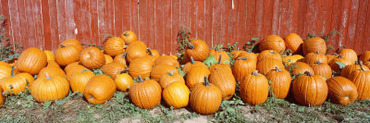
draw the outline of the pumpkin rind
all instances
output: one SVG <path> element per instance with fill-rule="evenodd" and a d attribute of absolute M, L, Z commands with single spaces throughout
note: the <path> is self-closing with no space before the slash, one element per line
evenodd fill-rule
<path fill-rule="evenodd" d="M 105 58 L 105 62 L 106 60 L 105 64 L 113 63 L 113 58 L 110 56 L 106 54 L 104 54 Z"/>
<path fill-rule="evenodd" d="M 135 42 L 129 45 L 126 50 L 127 54 L 126 59 L 126 61 L 130 62 L 129 63 L 136 58 L 147 56 L 147 48 L 145 44 L 143 42 L 139 41 L 135 41 Z"/>
<path fill-rule="evenodd" d="M 114 63 L 118 63 L 123 65 L 126 66 L 127 66 L 126 59 L 126 53 L 122 54 L 120 54 L 115 57 L 113 61 Z"/>
<path fill-rule="evenodd" d="M 280 69 L 276 67 L 274 70 L 272 70 L 266 74 L 266 78 L 272 82 L 273 83 L 269 83 L 269 84 L 272 89 L 273 93 L 276 98 L 283 99 L 287 97 L 288 93 L 290 88 L 291 82 L 292 81 L 290 73 L 286 70 L 284 69 Z"/>
<path fill-rule="evenodd" d="M 53 77 L 39 78 L 34 81 L 31 87 L 31 94 L 36 101 L 39 102 L 52 101 L 62 99 L 68 95 L 69 91 L 69 84 L 67 80 L 66 79 L 59 76 L 55 76 Z"/>
<path fill-rule="evenodd" d="M 165 88 L 172 83 L 176 82 L 180 82 L 184 84 L 185 84 L 185 80 L 184 79 L 181 75 L 177 73 L 178 74 L 173 73 L 177 70 L 174 69 L 167 73 L 162 75 L 159 80 L 159 84 L 160 84 L 163 90 Z"/>
<path fill-rule="evenodd" d="M 273 50 L 265 50 L 263 51 L 259 54 L 257 58 L 258 59 L 258 63 L 259 62 L 267 60 L 273 60 L 282 61 L 282 59 L 280 55 L 280 54 Z"/>
<path fill-rule="evenodd" d="M 7 77 L 10 77 L 11 75 L 12 66 L 5 62 L 1 61 L 0 62 L 0 79 Z"/>
<path fill-rule="evenodd" d="M 285 44 L 287 49 L 291 49 L 293 53 L 296 53 L 300 51 L 301 49 L 302 43 L 303 45 L 303 41 L 302 39 L 298 34 L 294 33 L 291 33 L 286 36 L 284 42 L 285 40 Z"/>
<path fill-rule="evenodd" d="M 325 40 L 319 37 L 312 37 L 314 38 L 310 38 L 305 41 L 304 42 L 302 46 L 302 48 L 304 55 L 308 55 L 306 54 L 311 53 L 318 51 L 321 54 L 326 54 L 327 47 L 326 44 Z"/>
<path fill-rule="evenodd" d="M 321 77 L 317 75 L 312 75 L 308 72 L 305 72 L 305 75 L 301 75 L 294 79 L 296 80 L 293 81 L 292 90 L 293 94 L 295 99 L 298 104 L 309 106 L 318 106 L 324 103 L 327 97 L 328 93 L 328 87 L 324 79 Z"/>
<path fill-rule="evenodd" d="M 89 47 L 84 49 L 83 49 L 80 54 L 80 63 L 84 66 L 90 69 L 94 69 L 102 67 L 106 62 L 105 59 L 104 55 L 101 50 L 96 47 Z"/>
<path fill-rule="evenodd" d="M 118 77 L 115 78 L 115 82 L 117 89 L 118 90 L 122 90 L 120 91 L 126 92 L 133 84 L 133 80 L 131 76 L 129 74 L 125 73 L 122 73 L 116 76 Z"/>
<path fill-rule="evenodd" d="M 63 45 L 55 51 L 55 59 L 58 64 L 62 66 L 68 66 L 66 65 L 70 64 L 74 62 L 78 62 L 79 61 L 80 53 L 81 50 L 73 46 L 63 46 Z"/>
<path fill-rule="evenodd" d="M 160 65 L 168 65 L 176 67 L 180 67 L 179 63 L 176 59 L 171 56 L 167 55 L 163 55 L 165 56 L 160 56 L 157 58 L 156 59 L 154 62 L 154 64 L 155 66 Z"/>
<path fill-rule="evenodd" d="M 203 41 L 199 39 L 195 39 L 195 40 L 190 41 L 187 48 L 186 47 L 185 53 L 188 58 L 193 57 L 194 60 L 197 61 L 204 61 L 209 55 L 209 48 L 206 42 Z"/>
<path fill-rule="evenodd" d="M 356 70 L 349 75 L 349 79 L 353 82 L 357 89 L 358 95 L 358 100 L 362 101 L 363 100 L 370 99 L 370 71 L 362 68 L 363 69 L 357 70 Z"/>
<path fill-rule="evenodd" d="M 62 45 L 66 47 L 71 46 L 75 47 L 79 50 L 77 51 L 81 51 L 83 48 L 80 42 L 76 39 L 66 39 L 68 40 L 64 40 L 63 43 L 62 41 L 58 47 L 59 48 L 61 48 Z"/>
<path fill-rule="evenodd" d="M 111 98 L 112 98 L 115 92 L 116 88 L 115 82 L 109 77 L 106 75 L 99 74 L 101 75 L 97 75 L 91 78 L 90 79 L 86 85 L 86 86 L 84 90 L 84 96 L 87 100 L 89 103 L 96 104 L 101 104 L 107 101 Z"/>
<path fill-rule="evenodd" d="M 245 76 L 245 78 L 240 84 L 240 96 L 243 101 L 243 102 L 247 103 L 251 105 L 256 105 L 263 104 L 266 100 L 268 96 L 269 88 L 268 82 L 267 78 L 263 75 L 262 74 L 258 74 L 256 70 L 254 73 L 250 74 Z"/>
<path fill-rule="evenodd" d="M 216 86 L 210 83 L 208 83 L 208 81 L 209 80 L 204 80 L 204 75 L 203 77 L 203 80 L 192 89 L 190 96 L 190 105 L 193 110 L 198 113 L 203 115 L 215 113 L 219 108 L 222 102 L 222 93 L 220 89 Z M 205 77 L 205 79 L 207 79 L 207 77 Z"/>
<path fill-rule="evenodd" d="M 356 87 L 351 81 L 343 77 L 339 76 L 328 79 L 327 81 L 328 89 L 329 89 L 328 96 L 330 100 L 331 101 L 345 106 L 349 104 L 350 103 L 352 103 L 357 99 L 358 95 Z"/>
<path fill-rule="evenodd" d="M 190 90 L 189 89 L 183 82 L 176 82 L 169 84 L 165 89 L 164 87 L 163 94 L 163 99 L 166 103 L 167 105 L 175 108 L 176 109 L 180 108 L 185 107 L 188 105 L 189 101 Z"/>
<path fill-rule="evenodd" d="M 249 59 L 242 56 L 237 58 L 236 58 L 232 67 L 232 69 L 233 75 L 234 75 L 237 82 L 240 82 L 244 80 L 244 77 L 245 75 L 253 73 L 254 70 L 256 70 L 256 60 L 254 61 Z"/>
<path fill-rule="evenodd" d="M 86 69 L 84 69 L 79 72 L 74 72 L 76 73 L 71 76 L 70 84 L 71 88 L 71 90 L 74 92 L 79 92 L 83 94 L 86 86 L 88 82 L 94 75 L 94 73 Z"/>
<path fill-rule="evenodd" d="M 125 42 L 122 38 L 118 37 L 112 37 L 108 39 L 107 39 L 105 43 L 104 44 L 104 53 L 113 57 L 119 54 L 121 54 L 125 52 Z"/>
<path fill-rule="evenodd" d="M 210 73 L 209 69 L 206 67 L 202 66 L 198 66 L 196 67 L 192 67 L 190 71 L 186 74 L 186 80 L 185 78 L 186 84 L 189 88 L 190 89 L 192 90 L 193 87 L 198 84 L 203 82 L 204 81 L 204 77 L 205 75 L 208 79 L 208 77 Z"/>
<path fill-rule="evenodd" d="M 216 64 L 212 65 L 209 69 L 210 69 L 209 81 L 213 84 L 220 88 L 221 91 L 223 96 L 223 100 L 227 100 L 231 98 L 234 95 L 236 87 L 236 82 L 231 69 L 228 64 L 222 64 L 220 60 L 218 64 Z"/>
<path fill-rule="evenodd" d="M 121 38 L 125 41 L 125 43 L 129 45 L 130 44 L 135 41 L 137 41 L 137 36 L 133 31 L 129 30 L 126 31 L 121 34 Z"/>
<path fill-rule="evenodd" d="M 133 78 L 137 78 L 139 75 L 144 78 L 150 77 L 151 72 L 153 68 L 154 63 L 153 62 L 150 58 L 147 58 L 151 56 L 148 56 L 146 57 L 142 57 L 134 59 L 129 65 L 129 73 Z"/>
<path fill-rule="evenodd" d="M 26 72 L 31 74 L 34 75 L 38 74 L 41 69 L 45 67 L 47 63 L 47 59 L 45 54 L 42 50 L 32 47 L 34 48 L 29 48 L 23 51 L 20 55 L 17 62 L 16 62 L 15 66 L 18 70 L 22 72 Z"/>
<path fill-rule="evenodd" d="M 324 63 L 320 63 L 320 61 L 318 61 L 318 62 L 314 64 L 310 64 L 310 65 L 313 70 L 316 76 L 317 75 L 327 78 L 325 79 L 327 79 L 331 78 L 332 74 L 332 70 L 330 66 L 328 64 Z"/>
<path fill-rule="evenodd" d="M 25 79 L 21 74 L 14 75 L 14 70 L 12 70 L 12 73 L 10 77 L 6 77 L 2 79 L 0 79 L 0 86 L 4 92 L 6 92 L 10 94 L 14 94 L 16 95 L 21 92 L 24 91 L 27 86 L 27 82 L 28 83 Z"/>
<path fill-rule="evenodd" d="M 147 79 L 149 80 L 142 81 L 137 82 L 132 85 L 129 90 L 129 97 L 132 103 L 136 106 L 140 108 L 146 109 L 150 109 L 153 108 L 159 104 L 161 100 L 161 96 L 162 90 L 160 86 L 157 81 L 151 79 Z"/>
<path fill-rule="evenodd" d="M 314 71 L 311 67 L 311 66 L 303 62 L 297 62 L 293 64 L 292 63 L 289 67 L 288 65 L 288 70 L 289 70 L 293 71 L 291 73 L 292 75 L 296 75 L 303 74 L 307 71 L 311 73 L 313 76 L 315 73 Z"/>
<path fill-rule="evenodd" d="M 352 61 L 353 62 L 358 61 L 358 59 L 357 55 L 355 51 L 351 49 L 342 49 L 338 51 L 338 54 L 343 55 L 341 56 Z"/>
<path fill-rule="evenodd" d="M 327 62 L 327 58 L 324 54 L 320 54 L 318 51 L 313 53 L 308 53 L 305 57 L 305 59 L 304 59 L 307 64 L 313 64 L 317 62 L 318 61 L 320 61 L 320 63 L 329 63 Z"/>
<path fill-rule="evenodd" d="M 260 42 L 259 47 L 260 51 L 267 50 L 273 50 L 277 52 L 278 53 L 284 52 L 286 48 L 284 40 L 279 36 L 275 35 L 270 35 L 266 37 Z"/>
<path fill-rule="evenodd" d="M 55 57 L 54 53 L 48 50 L 44 50 L 44 52 L 47 58 L 47 61 L 55 61 Z"/>
<path fill-rule="evenodd" d="M 275 68 L 276 66 L 280 68 L 284 68 L 284 66 L 281 61 L 275 60 L 263 60 L 265 61 L 261 61 L 257 63 L 257 70 L 261 73 L 265 75 L 266 74 L 271 70 Z"/>
<path fill-rule="evenodd" d="M 127 68 L 123 65 L 118 63 L 108 63 L 110 64 L 103 65 L 101 69 L 102 69 L 102 70 L 105 74 L 110 76 L 113 79 L 115 79 L 120 72 L 125 70 Z"/>

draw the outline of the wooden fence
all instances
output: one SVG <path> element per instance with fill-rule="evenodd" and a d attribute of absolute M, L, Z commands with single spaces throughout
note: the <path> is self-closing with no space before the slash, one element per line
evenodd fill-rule
<path fill-rule="evenodd" d="M 355 49 L 357 53 L 361 53 L 366 50 L 370 50 L 370 5 L 369 0 L 0 0 L 0 14 L 4 14 L 8 22 L 6 23 L 10 39 L 21 44 L 25 47 L 40 47 L 55 50 L 59 42 L 69 38 L 76 38 L 84 43 L 101 45 L 104 40 L 106 34 L 119 35 L 125 30 L 132 30 L 137 33 L 139 39 L 145 42 L 148 47 L 157 49 L 162 53 L 175 52 L 177 47 L 176 38 L 178 32 L 184 26 L 189 27 L 193 32 L 193 37 L 203 39 L 211 46 L 236 42 L 243 44 L 254 37 L 262 38 L 268 35 L 273 34 L 279 35 L 283 37 L 289 33 L 294 32 L 304 37 L 309 33 L 314 33 L 318 35 L 324 35 L 333 30 L 339 31 L 339 35 L 333 37 L 332 46 L 337 47 L 344 46 Z"/>

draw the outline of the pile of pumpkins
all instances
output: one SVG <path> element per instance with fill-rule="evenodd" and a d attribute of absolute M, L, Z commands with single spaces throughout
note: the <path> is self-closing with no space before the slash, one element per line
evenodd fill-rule
<path fill-rule="evenodd" d="M 260 53 L 256 53 L 236 50 L 229 53 L 220 49 L 210 49 L 206 42 L 199 39 L 189 41 L 182 59 L 172 55 L 160 55 L 157 50 L 148 48 L 142 41 L 137 40 L 136 34 L 131 31 L 125 31 L 118 37 L 110 37 L 104 43 L 104 49 L 102 50 L 95 46 L 83 47 L 77 39 L 69 39 L 61 42 L 55 52 L 41 50 L 37 48 L 29 48 L 23 51 L 17 60 L 11 63 L 0 62 L 0 93 L 5 94 L 16 95 L 28 88 L 36 102 L 42 102 L 63 99 L 69 94 L 70 89 L 74 92 L 80 92 L 89 103 L 96 104 L 104 103 L 112 97 L 116 91 L 128 91 L 129 98 L 135 106 L 146 109 L 150 109 L 158 105 L 162 99 L 171 107 L 176 109 L 189 106 L 196 112 L 202 114 L 212 114 L 218 110 L 223 100 L 230 100 L 238 89 L 241 99 L 246 103 L 253 105 L 263 104 L 270 95 L 284 100 L 291 93 L 296 102 L 302 105 L 313 106 L 322 105 L 328 96 L 332 102 L 344 105 L 354 102 L 356 99 L 363 100 L 370 98 L 370 51 L 365 52 L 358 57 L 355 51 L 351 49 L 342 49 L 334 54 L 325 54 L 327 50 L 326 42 L 320 37 L 309 38 L 305 41 L 297 34 L 291 33 L 284 39 L 276 35 L 270 35 L 261 40 L 259 45 Z M 101 69 L 104 74 L 95 75 L 92 70 Z M 215 62 L 211 64 L 204 64 L 208 58 L 213 58 Z M 288 55 L 281 55 L 287 48 L 293 52 Z M 0 95 L 0 105 L 4 103 L 4 97 Z M 341 76 L 334 76 L 333 71 Z M 241 85 L 237 88 L 237 83 Z M 182 71 L 185 75 L 180 74 Z"/>

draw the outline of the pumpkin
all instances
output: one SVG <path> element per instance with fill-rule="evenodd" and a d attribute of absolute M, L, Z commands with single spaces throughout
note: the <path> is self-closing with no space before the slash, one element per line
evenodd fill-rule
<path fill-rule="evenodd" d="M 64 68 L 65 72 L 69 71 L 74 68 L 75 65 L 80 65 L 79 62 L 74 62 L 70 64 L 69 64 L 65 67 Z"/>
<path fill-rule="evenodd" d="M 135 41 L 137 41 L 137 37 L 135 33 L 133 31 L 129 30 L 126 31 L 121 34 L 121 38 L 123 39 L 125 43 L 129 45 L 131 43 Z"/>
<path fill-rule="evenodd" d="M 201 83 L 196 85 L 192 90 L 190 96 L 190 104 L 192 109 L 196 112 L 203 115 L 215 113 L 219 108 L 222 102 L 222 93 L 220 89 L 216 86 L 213 84 L 209 83 L 209 82 L 206 76 L 202 76 L 205 78 L 199 82 L 201 82 Z"/>
<path fill-rule="evenodd" d="M 314 38 L 310 38 L 305 41 L 304 42 L 302 46 L 302 48 L 304 55 L 308 55 L 306 54 L 311 53 L 318 51 L 320 55 L 321 54 L 326 54 L 327 47 L 326 44 L 325 40 L 319 37 L 312 37 Z"/>
<path fill-rule="evenodd" d="M 221 57 L 221 63 L 224 64 L 230 64 L 230 59 L 226 51 L 218 50 L 211 49 L 210 51 L 210 55 L 214 56 L 215 59 L 220 59 Z"/>
<path fill-rule="evenodd" d="M 210 69 L 209 82 L 213 84 L 220 88 L 220 89 L 222 93 L 223 100 L 227 100 L 231 98 L 235 92 L 236 84 L 236 82 L 231 69 L 228 64 L 222 64 L 222 57 L 220 53 L 218 64 L 214 64 L 208 69 Z"/>
<path fill-rule="evenodd" d="M 67 77 L 66 76 L 65 72 L 59 67 L 46 67 L 42 69 L 39 73 L 37 77 L 40 78 L 46 78 L 46 74 L 44 73 L 48 73 L 48 74 L 50 77 L 59 76 L 63 78 Z"/>
<path fill-rule="evenodd" d="M 191 56 L 190 58 L 190 62 L 187 62 L 182 69 L 182 70 L 184 73 L 185 74 L 186 74 L 190 71 L 192 67 L 200 66 L 207 67 L 203 62 L 198 61 L 194 61 L 194 60 Z"/>
<path fill-rule="evenodd" d="M 350 103 L 352 103 L 357 99 L 358 95 L 356 87 L 351 81 L 346 78 L 339 76 L 328 79 L 327 82 L 326 80 L 328 87 L 329 91 L 328 92 L 328 96 L 331 101 L 335 103 L 340 104 L 345 106 L 349 104 Z"/>
<path fill-rule="evenodd" d="M 96 69 L 101 67 L 106 63 L 104 55 L 99 48 L 95 47 L 89 47 L 84 49 L 83 49 L 80 54 L 80 63 L 84 66 L 90 69 Z"/>
<path fill-rule="evenodd" d="M 125 57 L 126 59 L 126 51 L 124 54 L 120 54 L 115 57 L 113 61 L 114 63 L 118 63 L 122 65 L 127 66 L 126 61 Z"/>
<path fill-rule="evenodd" d="M 360 55 L 359 60 L 365 62 L 363 63 L 367 63 L 370 62 L 370 51 L 365 51 L 364 53 Z"/>
<path fill-rule="evenodd" d="M 156 59 L 154 62 L 154 64 L 155 66 L 160 65 L 168 65 L 176 67 L 180 67 L 179 63 L 176 59 L 171 56 L 167 55 L 163 55 L 165 56 L 160 56 L 157 58 Z"/>
<path fill-rule="evenodd" d="M 73 46 L 77 48 L 79 52 L 80 51 L 83 49 L 83 48 L 81 44 L 78 40 L 74 39 L 68 39 L 66 40 L 65 40 L 59 44 L 58 48 L 61 48 L 63 46 L 68 47 L 69 46 Z"/>
<path fill-rule="evenodd" d="M 357 89 L 358 95 L 358 100 L 362 101 L 363 100 L 370 99 L 370 71 L 365 69 L 362 64 L 362 62 L 360 62 L 360 70 L 356 70 L 352 72 L 349 76 L 349 79 L 353 82 Z"/>
<path fill-rule="evenodd" d="M 291 49 L 293 53 L 296 53 L 300 51 L 301 49 L 302 43 L 303 45 L 303 41 L 302 39 L 298 34 L 294 33 L 291 33 L 286 36 L 284 42 L 285 40 L 285 44 L 287 49 Z"/>
<path fill-rule="evenodd" d="M 162 75 L 159 80 L 159 84 L 160 84 L 163 90 L 165 88 L 172 83 L 176 82 L 180 82 L 184 84 L 185 84 L 185 80 L 184 79 L 180 74 L 176 73 L 175 74 L 176 69 L 175 69 L 171 70 L 171 71 L 167 73 Z"/>
<path fill-rule="evenodd" d="M 177 69 L 174 66 L 162 64 L 160 65 L 156 65 L 154 66 L 152 71 L 151 72 L 151 79 L 153 79 L 157 81 L 159 81 L 162 75 L 163 75 L 173 70 L 175 70 L 174 73 L 174 74 L 178 74 L 179 73 Z"/>
<path fill-rule="evenodd" d="M 271 70 L 275 68 L 276 66 L 280 68 L 284 68 L 284 66 L 281 61 L 275 60 L 263 60 L 265 61 L 260 61 L 257 63 L 257 67 L 255 68 L 261 73 L 265 75 L 266 74 Z"/>
<path fill-rule="evenodd" d="M 119 54 L 121 54 L 125 52 L 125 42 L 122 38 L 118 37 L 110 37 L 112 38 L 107 39 L 104 44 L 104 53 L 113 57 Z"/>
<path fill-rule="evenodd" d="M 338 51 L 338 54 L 347 59 L 351 60 L 353 62 L 358 61 L 358 59 L 357 55 L 355 51 L 351 49 L 342 49 Z"/>
<path fill-rule="evenodd" d="M 48 62 L 47 60 L 47 66 L 45 67 L 53 67 L 60 68 L 59 64 L 54 61 L 49 60 Z"/>
<path fill-rule="evenodd" d="M 46 74 L 45 72 L 46 77 L 36 79 L 33 83 L 30 90 L 31 90 L 31 94 L 33 97 L 37 102 L 41 102 L 52 101 L 62 99 L 68 95 L 69 91 L 69 85 L 68 81 L 64 78 L 59 76 L 50 77 L 47 72 Z"/>
<path fill-rule="evenodd" d="M 54 53 L 48 50 L 44 50 L 44 52 L 47 58 L 47 61 L 55 61 L 55 57 Z"/>
<path fill-rule="evenodd" d="M 145 82 L 139 75 L 138 80 L 139 81 L 135 83 L 130 87 L 129 92 L 129 97 L 132 103 L 136 106 L 140 108 L 146 109 L 150 109 L 156 106 L 160 103 L 162 90 L 158 82 L 152 79 L 145 80 Z"/>
<path fill-rule="evenodd" d="M 160 56 L 159 52 L 157 50 L 148 48 L 147 47 L 148 55 L 152 56 L 154 61 Z"/>
<path fill-rule="evenodd" d="M 281 53 L 285 51 L 286 48 L 284 40 L 279 36 L 275 35 L 270 35 L 266 37 L 259 43 L 259 47 L 260 51 L 267 50 L 273 50 L 277 52 L 277 53 Z"/>
<path fill-rule="evenodd" d="M 186 78 L 185 80 L 186 84 L 189 88 L 189 89 L 193 90 L 191 89 L 196 85 L 203 82 L 201 81 L 204 81 L 204 77 L 205 75 L 208 79 L 208 77 L 210 73 L 209 69 L 207 67 L 201 66 L 195 66 L 197 67 L 192 67 L 190 71 L 186 74 Z"/>
<path fill-rule="evenodd" d="M 342 57 L 342 55 L 338 55 L 338 57 L 337 57 L 332 60 L 331 61 L 329 64 L 332 69 L 333 70 L 337 72 L 340 72 L 341 70 L 341 69 L 337 63 L 338 62 L 343 63 L 345 66 L 354 64 L 354 62 L 346 58 Z"/>
<path fill-rule="evenodd" d="M 126 92 L 128 88 L 129 89 L 133 84 L 133 80 L 131 76 L 127 73 L 126 74 L 127 70 L 124 71 L 121 71 L 119 75 L 117 75 L 116 79 L 115 77 L 115 82 L 117 89 L 118 90 L 122 90 L 120 91 Z"/>
<path fill-rule="evenodd" d="M 233 75 L 234 75 L 237 82 L 240 82 L 244 80 L 244 77 L 245 75 L 253 73 L 254 70 L 256 70 L 256 61 L 251 60 L 242 56 L 237 58 L 236 58 L 232 67 L 232 69 Z"/>
<path fill-rule="evenodd" d="M 113 58 L 111 56 L 104 54 L 105 60 L 106 61 L 105 64 L 113 63 Z"/>
<path fill-rule="evenodd" d="M 123 65 L 118 63 L 108 63 L 110 64 L 103 65 L 101 69 L 105 74 L 110 76 L 113 79 L 117 78 L 116 77 L 120 72 L 125 70 L 127 68 Z"/>
<path fill-rule="evenodd" d="M 307 71 L 311 74 L 314 75 L 315 73 L 311 66 L 303 62 L 297 62 L 293 64 L 292 63 L 289 67 L 288 65 L 288 70 L 291 71 L 292 75 L 296 75 L 303 74 Z"/>
<path fill-rule="evenodd" d="M 282 59 L 280 55 L 280 54 L 273 50 L 265 50 L 263 51 L 259 54 L 257 58 L 259 63 L 260 62 L 267 60 L 273 60 L 282 61 Z"/>
<path fill-rule="evenodd" d="M 248 53 L 246 51 L 234 50 L 236 51 L 231 51 L 230 54 L 232 55 L 232 59 L 234 59 L 238 58 L 240 54 L 244 53 Z"/>
<path fill-rule="evenodd" d="M 318 106 L 324 103 L 327 97 L 328 93 L 328 87 L 324 79 L 318 75 L 311 75 L 311 73 L 307 71 L 306 71 L 304 75 L 301 75 L 294 79 L 292 86 L 293 97 L 294 95 L 295 101 L 299 104 L 309 106 Z"/>
<path fill-rule="evenodd" d="M 0 109 L 4 103 L 4 98 L 2 94 L 0 94 Z M 0 92 L 3 92 L 1 88 L 0 87 Z"/>
<path fill-rule="evenodd" d="M 142 57 L 134 59 L 129 65 L 129 73 L 133 78 L 137 78 L 139 75 L 144 78 L 150 77 L 151 72 L 153 68 L 154 63 L 153 63 L 152 59 L 148 58 L 149 57 L 151 56 L 145 56 L 147 57 Z"/>
<path fill-rule="evenodd" d="M 11 76 L 12 66 L 5 62 L 1 61 L 0 62 L 0 79 L 7 77 L 10 77 Z"/>
<path fill-rule="evenodd" d="M 188 105 L 189 101 L 190 90 L 189 89 L 183 82 L 176 82 L 169 84 L 163 91 L 163 99 L 169 107 L 174 107 L 175 110 L 176 109 L 180 108 L 185 107 Z"/>
<path fill-rule="evenodd" d="M 10 77 L 6 77 L 2 79 L 0 79 L 0 85 L 2 89 L 4 92 L 8 92 L 10 94 L 16 94 L 16 95 L 21 92 L 24 91 L 27 85 L 27 80 L 26 82 L 25 77 L 21 77 L 23 76 L 19 74 L 15 75 L 14 70 L 16 68 L 12 68 L 11 72 L 11 76 Z"/>
<path fill-rule="evenodd" d="M 38 74 L 41 69 L 45 67 L 47 63 L 47 59 L 45 54 L 42 50 L 32 47 L 34 48 L 29 48 L 23 51 L 20 55 L 17 62 L 16 61 L 15 67 L 20 71 L 29 73 L 33 75 Z"/>
<path fill-rule="evenodd" d="M 287 97 L 288 93 L 290 88 L 291 82 L 292 81 L 290 73 L 286 70 L 282 69 L 280 69 L 277 67 L 276 66 L 274 70 L 272 70 L 266 74 L 266 78 L 272 82 L 273 83 L 269 83 L 270 87 L 271 87 L 273 92 L 272 92 L 276 98 L 283 99 Z"/>
<path fill-rule="evenodd" d="M 287 66 L 292 64 L 293 63 L 294 63 L 302 59 L 304 59 L 304 57 L 298 54 L 292 55 L 290 52 L 290 54 L 282 58 L 283 64 Z"/>
<path fill-rule="evenodd" d="M 31 74 L 27 73 L 19 73 L 15 75 L 18 76 L 24 79 L 24 81 L 25 81 L 29 84 L 26 86 L 30 87 L 33 83 L 35 80 L 33 76 Z"/>
<path fill-rule="evenodd" d="M 87 68 L 81 65 L 73 65 L 73 68 L 69 69 L 70 70 L 65 70 L 67 80 L 70 80 L 72 75 L 76 72 L 79 72 L 83 70 L 83 69 L 87 69 Z"/>
<path fill-rule="evenodd" d="M 188 41 L 188 46 L 185 50 L 185 55 L 186 53 L 188 58 L 193 57 L 194 60 L 197 61 L 204 61 L 209 55 L 209 48 L 206 42 L 203 41 L 199 39 L 194 39 L 196 40 L 193 40 L 189 42 Z"/>
<path fill-rule="evenodd" d="M 257 62 L 257 59 L 258 55 L 252 52 L 243 52 L 237 57 L 243 57 L 249 59 L 249 60 Z"/>
<path fill-rule="evenodd" d="M 86 100 L 90 103 L 95 104 L 100 104 L 104 103 L 110 99 L 111 98 L 112 98 L 115 92 L 116 88 L 115 82 L 108 76 L 107 75 L 99 74 L 101 75 L 97 75 L 91 78 L 90 79 L 86 85 L 84 91 L 84 96 Z"/>
<path fill-rule="evenodd" d="M 258 73 L 258 71 L 257 70 L 252 73 L 253 74 L 246 75 L 244 80 L 240 83 L 240 96 L 243 101 L 243 102 L 247 103 L 251 105 L 256 105 L 263 104 L 266 100 L 268 96 L 269 88 L 268 82 L 267 78 L 263 75 Z"/>
<path fill-rule="evenodd" d="M 75 72 L 71 77 L 70 82 L 71 90 L 74 92 L 79 92 L 83 94 L 86 86 L 89 81 L 93 76 L 94 78 L 94 73 L 89 70 L 85 69 L 84 69 L 79 72 Z"/>
<path fill-rule="evenodd" d="M 335 58 L 338 56 L 335 52 L 334 54 L 328 54 L 326 55 L 328 63 L 329 63 Z"/>
<path fill-rule="evenodd" d="M 313 70 L 316 76 L 317 75 L 327 78 L 325 79 L 327 79 L 331 78 L 332 74 L 332 70 L 330 66 L 329 65 L 325 63 L 321 63 L 320 61 L 315 62 L 317 63 L 311 64 L 310 65 Z"/>
<path fill-rule="evenodd" d="M 308 53 L 305 57 L 305 59 L 304 59 L 307 64 L 313 64 L 317 62 L 318 61 L 320 61 L 322 63 L 328 63 L 327 61 L 327 57 L 323 54 L 321 54 L 317 51 L 313 53 Z"/>
<path fill-rule="evenodd" d="M 146 54 L 147 48 L 146 46 L 143 42 L 139 41 L 135 41 L 135 43 L 130 44 L 127 48 L 126 50 L 127 54 L 126 59 L 129 63 L 136 58 L 147 56 L 147 52 Z"/>
<path fill-rule="evenodd" d="M 342 76 L 348 78 L 349 78 L 349 75 L 351 75 L 353 71 L 354 72 L 356 70 L 360 70 L 361 68 L 357 61 L 356 60 L 355 64 L 345 66 L 342 70 L 341 69 L 340 76 Z M 364 70 L 368 70 L 370 69 L 366 66 L 363 66 Z"/>
<path fill-rule="evenodd" d="M 62 66 L 67 66 L 67 65 L 72 63 L 75 62 L 79 61 L 80 52 L 81 50 L 73 46 L 68 46 L 60 45 L 60 48 L 57 49 L 55 53 L 55 58 L 57 63 Z"/>

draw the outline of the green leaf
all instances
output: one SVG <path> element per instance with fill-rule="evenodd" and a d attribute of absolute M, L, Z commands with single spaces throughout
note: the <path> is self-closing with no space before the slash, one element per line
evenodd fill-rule
<path fill-rule="evenodd" d="M 222 63 L 226 64 L 230 64 L 230 61 L 225 61 Z"/>
<path fill-rule="evenodd" d="M 258 38 L 252 38 L 252 41 L 258 41 L 260 39 Z"/>
<path fill-rule="evenodd" d="M 337 63 L 339 67 L 341 69 L 343 69 L 346 65 L 341 62 L 336 61 L 336 65 Z"/>
<path fill-rule="evenodd" d="M 213 55 L 209 55 L 203 62 L 204 63 L 209 67 L 210 66 L 213 64 L 216 64 L 218 62 Z"/>
<path fill-rule="evenodd" d="M 273 84 L 273 83 L 270 79 L 268 82 L 269 84 Z"/>
<path fill-rule="evenodd" d="M 180 75 L 183 77 L 185 76 L 185 74 L 180 67 L 176 68 L 178 69 Z"/>
<path fill-rule="evenodd" d="M 44 102 L 43 106 L 44 104 L 43 108 L 45 109 L 49 108 L 49 107 L 52 103 L 54 101 L 48 101 Z"/>
<path fill-rule="evenodd" d="M 298 110 L 300 112 L 304 112 L 305 108 L 306 107 L 299 107 Z"/>

